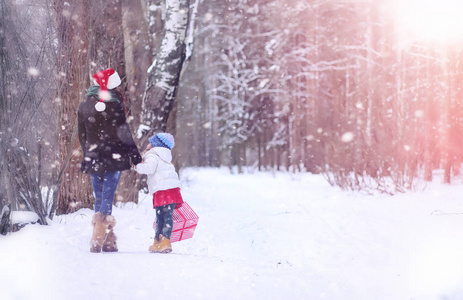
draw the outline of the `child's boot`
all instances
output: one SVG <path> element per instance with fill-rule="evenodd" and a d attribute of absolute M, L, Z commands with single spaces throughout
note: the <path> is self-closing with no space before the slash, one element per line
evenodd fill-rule
<path fill-rule="evenodd" d="M 112 215 L 106 216 L 105 221 L 107 225 L 107 231 L 104 242 L 102 247 L 102 251 L 105 252 L 116 252 L 118 251 L 117 242 L 117 238 L 114 232 L 114 228 L 116 224 L 115 218 Z"/>
<path fill-rule="evenodd" d="M 154 237 L 154 241 L 153 244 L 149 247 L 149 251 L 152 252 L 156 252 L 153 250 L 157 249 L 157 245 L 160 243 L 160 239 L 159 241 L 156 237 Z"/>
<path fill-rule="evenodd" d="M 170 239 L 169 239 L 162 235 L 159 235 L 159 240 L 158 242 L 155 238 L 155 241 L 152 246 L 149 247 L 149 251 L 155 253 L 170 253 L 172 250 Z"/>

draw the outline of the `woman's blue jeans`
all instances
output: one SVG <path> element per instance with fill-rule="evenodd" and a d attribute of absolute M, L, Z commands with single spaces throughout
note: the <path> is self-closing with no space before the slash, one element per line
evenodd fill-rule
<path fill-rule="evenodd" d="M 172 215 L 175 208 L 176 204 L 169 204 L 167 205 L 155 207 L 156 214 L 155 233 L 155 239 L 159 241 L 159 235 L 161 234 L 170 240 L 171 236 L 173 227 L 173 220 Z"/>
<path fill-rule="evenodd" d="M 122 173 L 122 171 L 117 171 L 115 172 L 106 172 L 103 174 L 90 174 L 92 184 L 94 192 L 95 200 L 95 213 L 99 212 L 105 215 L 111 215 L 112 211 L 112 207 L 114 199 L 116 189 Z"/>

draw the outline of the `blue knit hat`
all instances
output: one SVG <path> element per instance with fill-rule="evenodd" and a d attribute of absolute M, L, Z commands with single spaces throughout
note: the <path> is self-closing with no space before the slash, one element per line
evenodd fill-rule
<path fill-rule="evenodd" d="M 172 135 L 168 133 L 157 133 L 149 138 L 149 140 L 150 144 L 154 147 L 162 147 L 167 148 L 171 150 L 173 148 L 175 144 L 174 139 Z"/>

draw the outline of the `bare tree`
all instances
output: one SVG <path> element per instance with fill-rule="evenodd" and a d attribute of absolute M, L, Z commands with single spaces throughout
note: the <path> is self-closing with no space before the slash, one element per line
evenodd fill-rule
<path fill-rule="evenodd" d="M 50 46 L 51 42 L 50 33 L 45 26 L 49 20 L 44 3 L 38 2 L 33 4 L 25 3 L 10 4 L 0 0 L 0 175 L 0 206 L 9 205 L 13 211 L 18 210 L 27 210 L 36 212 L 42 224 L 47 224 L 47 199 L 42 199 L 42 165 L 41 140 L 50 137 L 48 130 L 55 123 L 47 118 L 48 114 L 44 108 L 44 100 L 51 98 L 49 77 L 52 70 L 50 66 L 53 50 Z M 32 9 L 43 14 L 36 18 L 31 18 Z"/>
<path fill-rule="evenodd" d="M 91 207 L 93 203 L 93 195 L 89 177 L 80 172 L 80 163 L 82 159 L 82 154 L 76 139 L 76 116 L 78 104 L 85 99 L 85 92 L 90 84 L 91 75 L 100 70 L 114 67 L 122 77 L 125 77 L 125 70 L 124 43 L 122 25 L 122 5 L 120 1 L 69 1 L 55 0 L 54 7 L 56 12 L 58 28 L 58 56 L 59 78 L 58 97 L 61 107 L 59 135 L 61 171 L 58 177 L 56 186 L 59 191 L 59 195 L 55 202 L 58 214 L 71 212 L 83 207 Z M 136 196 L 132 184 L 125 180 L 127 185 L 122 184 L 116 199 L 121 200 L 128 199 L 133 200 Z"/>

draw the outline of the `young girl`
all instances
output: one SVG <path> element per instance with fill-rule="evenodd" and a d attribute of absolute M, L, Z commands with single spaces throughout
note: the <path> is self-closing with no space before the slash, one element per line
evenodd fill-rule
<path fill-rule="evenodd" d="M 172 251 L 170 240 L 173 223 L 172 215 L 176 205 L 181 205 L 183 201 L 180 191 L 180 181 L 173 164 L 171 150 L 174 146 L 174 139 L 172 135 L 168 133 L 159 133 L 149 138 L 149 143 L 143 156 L 143 161 L 135 166 L 135 170 L 141 174 L 147 174 L 147 183 L 150 194 L 153 194 L 153 206 L 156 212 L 155 239 L 154 244 L 148 248 L 150 252 L 168 253 Z"/>

